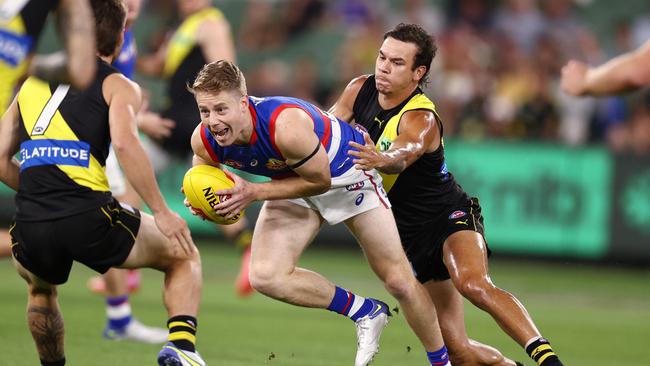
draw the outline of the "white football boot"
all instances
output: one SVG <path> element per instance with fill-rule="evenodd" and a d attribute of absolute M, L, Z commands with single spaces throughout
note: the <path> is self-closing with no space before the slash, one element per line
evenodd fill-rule
<path fill-rule="evenodd" d="M 355 366 L 367 366 L 373 359 L 379 348 L 379 340 L 382 332 L 388 323 L 388 317 L 391 315 L 387 305 L 383 302 L 375 299 L 370 299 L 373 303 L 374 308 L 372 312 L 356 321 L 357 343 L 357 352 L 355 362 Z"/>

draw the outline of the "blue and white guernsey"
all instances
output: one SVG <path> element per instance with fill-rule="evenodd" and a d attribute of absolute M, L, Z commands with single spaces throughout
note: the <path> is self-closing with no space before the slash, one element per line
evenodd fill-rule
<path fill-rule="evenodd" d="M 363 144 L 364 140 L 362 134 L 346 123 L 313 105 L 300 99 L 287 97 L 269 97 L 263 98 L 249 97 L 249 107 L 254 127 L 249 143 L 245 145 L 233 145 L 225 147 L 219 146 L 205 125 L 201 130 L 201 136 L 203 143 L 214 162 L 220 163 L 247 172 L 276 179 L 280 179 L 296 175 L 287 165 L 284 158 L 275 143 L 275 125 L 277 117 L 285 108 L 298 108 L 306 112 L 313 121 L 314 131 L 325 148 L 330 164 L 330 171 L 332 178 L 340 177 L 355 167 L 350 156 L 346 153 L 352 148 L 347 143 L 353 141 Z"/>

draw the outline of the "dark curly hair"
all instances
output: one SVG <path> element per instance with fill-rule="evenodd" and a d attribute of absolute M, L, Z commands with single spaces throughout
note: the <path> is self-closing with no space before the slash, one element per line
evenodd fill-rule
<path fill-rule="evenodd" d="M 416 46 L 418 50 L 415 56 L 413 67 L 413 70 L 420 66 L 426 66 L 426 71 L 418 83 L 425 86 L 428 82 L 428 76 L 433 58 L 434 58 L 437 51 L 437 47 L 435 38 L 427 33 L 423 28 L 416 24 L 410 24 L 400 23 L 393 29 L 384 34 L 384 40 L 389 37 L 403 42 L 412 43 Z"/>

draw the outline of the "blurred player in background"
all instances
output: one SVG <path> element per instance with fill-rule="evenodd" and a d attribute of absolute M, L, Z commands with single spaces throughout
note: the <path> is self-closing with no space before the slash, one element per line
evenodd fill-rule
<path fill-rule="evenodd" d="M 639 89 L 650 85 L 650 41 L 648 41 L 636 50 L 619 56 L 597 67 L 591 67 L 581 62 L 574 60 L 569 61 L 562 69 L 561 82 L 562 89 L 569 94 L 577 96 L 591 95 L 596 96 L 609 95 Z"/>
<path fill-rule="evenodd" d="M 191 85 L 202 66 L 207 63 L 223 59 L 234 61 L 236 55 L 229 23 L 222 12 L 211 5 L 211 0 L 176 0 L 178 11 L 182 22 L 167 41 L 154 54 L 141 56 L 137 61 L 137 70 L 145 75 L 162 77 L 167 80 L 167 99 L 165 108 L 161 114 L 166 123 L 171 123 L 170 131 L 153 137 L 153 143 L 146 144 L 156 172 L 162 171 L 175 159 L 189 163 L 192 155 L 191 147 L 188 143 L 195 128 L 201 119 L 193 95 L 187 91 L 186 85 Z M 245 217 L 234 224 L 220 227 L 227 239 L 243 250 L 241 268 L 236 280 L 235 287 L 238 294 L 243 296 L 250 295 L 253 291 L 248 278 L 248 270 L 250 258 L 250 244 L 253 234 Z"/>
<path fill-rule="evenodd" d="M 401 247 L 390 206 L 376 171 L 363 172 L 355 170 L 347 151 L 347 141 L 363 141 L 360 133 L 314 106 L 297 98 L 279 97 L 256 98 L 248 96 L 244 75 L 231 61 L 222 60 L 203 66 L 192 86 L 202 120 L 192 136 L 192 147 L 195 153 L 193 164 L 234 165 L 247 172 L 272 178 L 270 182 L 252 183 L 236 175 L 229 174 L 235 182 L 235 188 L 215 193 L 230 197 L 214 207 L 217 213 L 231 218 L 254 201 L 265 201 L 254 229 L 251 266 L 251 282 L 256 289 L 267 296 L 294 305 L 331 310 L 354 320 L 357 327 L 358 347 L 355 366 L 366 366 L 378 350 L 379 337 L 390 315 L 387 305 L 379 300 L 364 298 L 335 285 L 319 274 L 296 266 L 299 258 L 326 220 L 331 225 L 344 222 L 358 240 L 372 268 L 388 290 L 399 302 L 409 324 L 422 343 L 432 365 L 448 365 L 447 353 L 443 343 L 432 303 L 414 277 Z"/>
<path fill-rule="evenodd" d="M 94 77 L 95 67 L 94 59 L 95 54 L 94 24 L 88 0 L 14 0 L 0 2 L 0 113 L 4 113 L 13 98 L 16 89 L 28 72 L 47 80 L 69 82 L 78 88 L 86 88 Z M 65 47 L 65 53 L 46 56 L 33 54 L 49 14 L 56 11 L 60 34 Z M 9 233 L 5 230 L 0 230 L 0 258 L 11 255 Z"/>
<path fill-rule="evenodd" d="M 506 333 L 525 349 L 530 356 L 541 366 L 562 366 L 547 340 L 542 337 L 522 304 L 513 295 L 493 285 L 488 272 L 489 250 L 484 238 L 483 220 L 478 199 L 467 196 L 447 169 L 444 157 L 443 126 L 433 104 L 419 86 L 426 81 L 437 47 L 432 37 L 417 24 L 401 24 L 386 34 L 377 56 L 374 75 L 365 75 L 352 80 L 331 110 L 338 118 L 351 122 L 364 131 L 365 144 L 351 143 L 351 154 L 358 169 L 366 171 L 379 170 L 382 174 L 403 244 L 417 278 L 423 284 L 435 304 L 445 342 L 449 348 L 450 359 L 454 365 L 521 365 L 504 357 L 494 348 L 469 339 L 465 330 L 462 295 L 478 307 L 489 313 Z"/>
<path fill-rule="evenodd" d="M 168 208 L 157 186 L 150 163 L 140 143 L 136 132 L 134 111 L 139 110 L 140 92 L 138 87 L 109 65 L 121 46 L 126 10 L 121 0 L 91 0 L 96 20 L 98 53 L 95 64 L 98 71 L 94 81 L 86 90 L 81 91 L 66 84 L 46 83 L 33 77 L 25 82 L 0 123 L 0 180 L 18 192 L 16 199 L 16 217 L 11 229 L 14 262 L 19 273 L 27 282 L 29 287 L 27 317 L 42 365 L 65 365 L 63 321 L 57 299 L 57 286 L 67 281 L 73 261 L 79 261 L 99 272 L 104 272 L 112 266 L 155 268 L 165 272 L 164 301 L 168 311 L 169 342 L 158 355 L 159 365 L 181 365 L 181 359 L 193 359 L 193 365 L 204 365 L 195 348 L 196 321 L 202 284 L 200 260 L 185 221 Z M 111 195 L 103 167 L 111 141 L 128 178 L 154 213 L 153 217 L 116 201 Z M 12 158 L 20 149 L 21 155 L 20 165 Z"/>

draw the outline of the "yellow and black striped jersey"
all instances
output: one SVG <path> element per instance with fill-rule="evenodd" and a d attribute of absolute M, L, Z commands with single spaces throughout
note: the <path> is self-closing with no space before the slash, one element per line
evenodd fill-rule
<path fill-rule="evenodd" d="M 59 0 L 0 0 L 0 114 L 4 113 L 12 99 L 14 90 L 26 71 L 29 56 L 35 48 L 49 13 L 58 6 Z"/>
<path fill-rule="evenodd" d="M 376 148 L 379 152 L 389 150 L 393 142 L 398 137 L 401 118 L 405 112 L 416 110 L 428 110 L 433 112 L 437 118 L 440 131 L 441 141 L 439 148 L 433 152 L 424 154 L 399 174 L 382 174 L 384 187 L 388 193 L 398 226 L 416 228 L 437 215 L 444 212 L 443 208 L 467 200 L 467 195 L 456 182 L 453 176 L 447 169 L 444 154 L 443 127 L 434 105 L 419 87 L 410 96 L 399 105 L 389 110 L 382 109 L 378 101 L 378 92 L 375 85 L 375 78 L 372 74 L 364 83 L 359 92 L 353 106 L 353 118 L 356 124 L 367 130 L 371 138 L 376 144 Z"/>
<path fill-rule="evenodd" d="M 20 221 L 39 221 L 65 217 L 96 208 L 108 202 L 111 196 L 105 172 L 105 163 L 110 144 L 109 117 L 109 107 L 103 97 L 102 84 L 107 76 L 118 71 L 106 63 L 98 59 L 98 69 L 95 80 L 89 88 L 83 91 L 79 91 L 65 84 L 48 83 L 34 77 L 28 78 L 22 86 L 17 97 L 20 119 L 20 167 L 19 188 L 16 198 L 16 219 Z"/>

